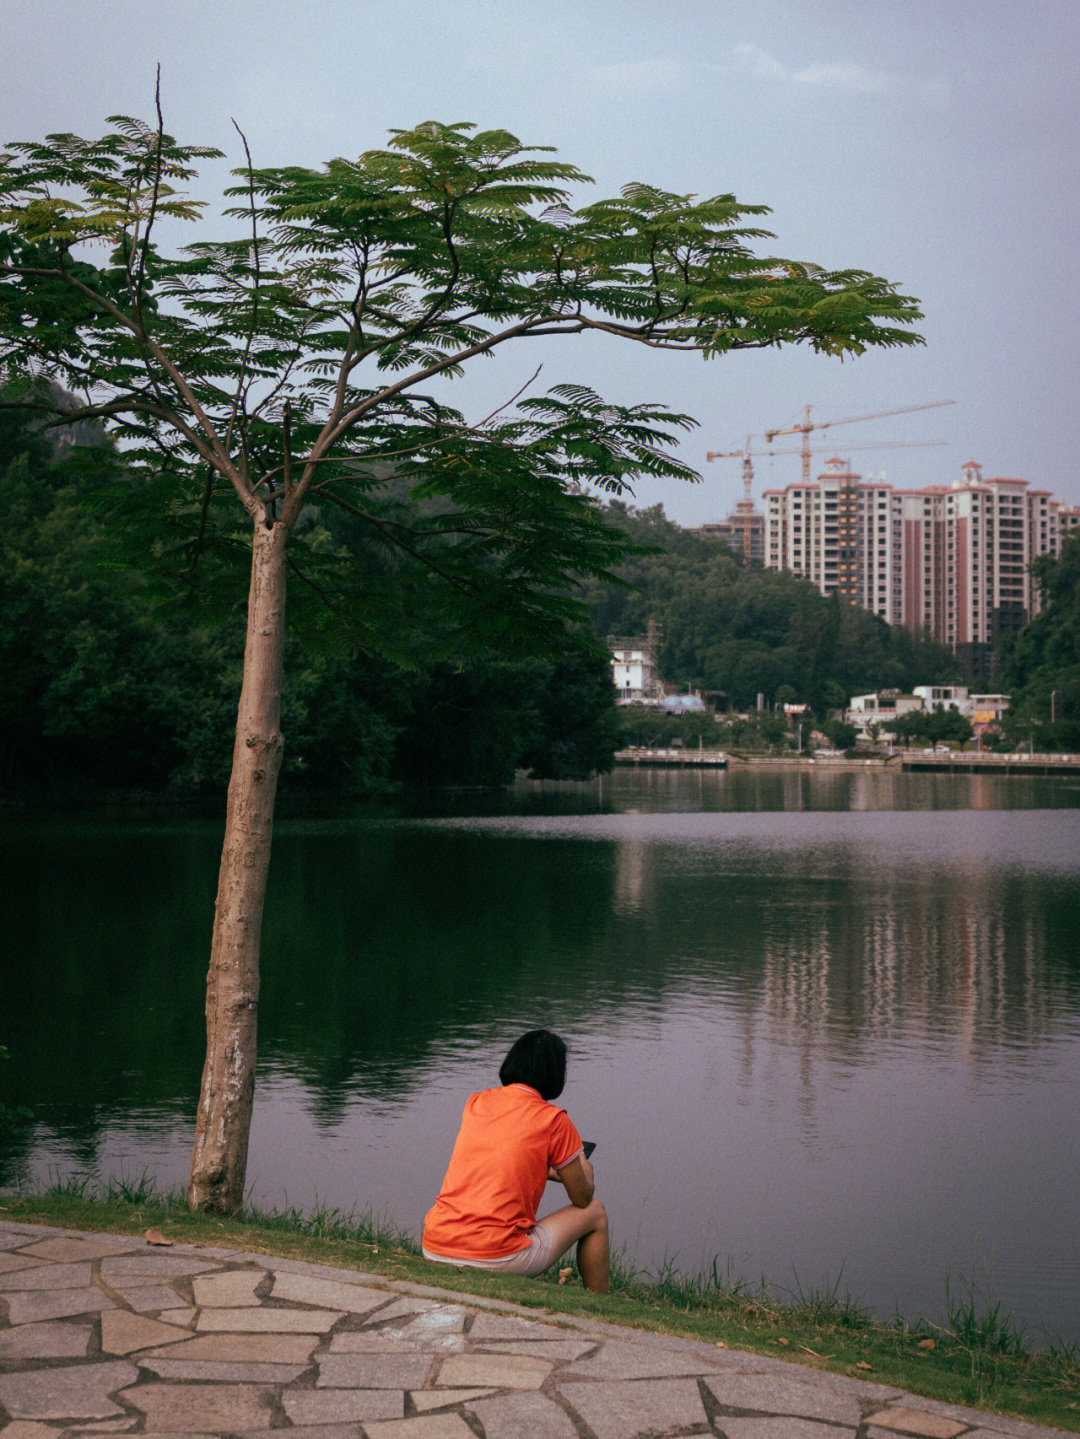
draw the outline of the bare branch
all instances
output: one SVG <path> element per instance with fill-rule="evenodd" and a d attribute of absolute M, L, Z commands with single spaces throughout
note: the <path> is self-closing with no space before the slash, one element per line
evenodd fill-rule
<path fill-rule="evenodd" d="M 410 375 L 361 401 L 335 422 L 332 416 L 327 422 L 311 451 L 305 470 L 294 492 L 294 500 L 297 508 L 315 472 L 310 468 L 312 461 L 316 461 L 368 411 L 392 397 L 478 354 L 486 352 L 513 337 L 526 334 L 539 322 L 538 318 L 522 321 L 440 361 Z"/>
<path fill-rule="evenodd" d="M 283 435 L 283 481 L 286 492 L 291 490 L 293 481 L 292 472 L 291 427 L 291 401 L 285 399 L 282 425 Z"/>
<path fill-rule="evenodd" d="M 501 405 L 491 412 L 480 421 L 477 428 L 481 429 L 516 401 L 534 382 L 542 371 L 542 363 L 535 370 L 522 386 Z"/>
<path fill-rule="evenodd" d="M 252 297 L 252 314 L 246 337 L 225 439 L 225 449 L 231 452 L 232 435 L 239 405 L 245 389 L 245 381 L 258 313 L 260 294 L 261 272 L 253 167 L 250 151 L 246 136 L 233 117 L 232 123 L 241 139 L 246 157 L 252 230 L 252 243 L 254 278 Z"/>
<path fill-rule="evenodd" d="M 196 537 L 193 543 L 190 563 L 181 573 L 186 575 L 193 574 L 203 548 L 208 518 L 209 508 L 212 499 L 214 480 L 214 471 L 209 466 L 201 505 L 199 526 Z"/>
<path fill-rule="evenodd" d="M 159 198 L 162 165 L 163 119 L 160 97 L 160 64 L 157 65 L 155 88 L 155 103 L 158 121 L 153 190 L 150 210 L 144 230 L 135 289 L 135 310 L 142 324 L 142 302 L 144 290 L 146 259 Z"/>
<path fill-rule="evenodd" d="M 326 591 L 301 570 L 290 552 L 287 556 L 286 562 L 290 572 L 296 575 L 299 580 L 313 590 L 328 609 L 332 610 L 336 608 L 332 599 Z"/>
<path fill-rule="evenodd" d="M 390 543 L 436 574 L 452 587 L 463 593 L 469 593 L 469 586 L 460 579 L 448 572 L 433 559 L 411 545 L 402 538 L 402 533 L 407 528 L 403 526 L 397 526 L 355 506 L 344 500 L 337 494 L 331 498 L 339 507 L 370 525 L 385 535 Z M 390 534 L 390 530 L 398 530 L 396 537 Z"/>

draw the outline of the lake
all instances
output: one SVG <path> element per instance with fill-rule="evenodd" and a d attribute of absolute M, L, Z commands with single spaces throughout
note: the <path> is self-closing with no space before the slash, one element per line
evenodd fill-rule
<path fill-rule="evenodd" d="M 512 1038 L 537 1024 L 559 1029 L 571 1050 L 564 1104 L 585 1136 L 598 1142 L 595 1171 L 617 1244 L 637 1265 L 722 1270 L 793 1293 L 835 1288 L 884 1316 L 941 1319 L 947 1281 L 955 1293 L 970 1286 L 1026 1327 L 1031 1343 L 1080 1335 L 1080 779 L 906 774 L 854 768 L 622 772 L 585 785 L 523 784 L 503 797 L 453 797 L 441 811 L 279 821 L 264 934 L 259 1073 L 248 1177 L 255 1203 L 366 1210 L 416 1234 L 438 1187 L 467 1094 L 492 1083 Z M 218 822 L 7 819 L 0 827 L 8 949 L 0 1039 L 10 1050 L 2 1095 L 34 1109 L 34 1127 L 0 1149 L 0 1184 L 152 1174 L 165 1188 L 185 1182 L 203 1047 L 203 993 L 220 837 Z"/>

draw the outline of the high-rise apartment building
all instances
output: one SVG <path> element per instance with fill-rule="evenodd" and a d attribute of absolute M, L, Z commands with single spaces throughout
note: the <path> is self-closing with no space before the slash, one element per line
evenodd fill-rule
<path fill-rule="evenodd" d="M 792 484 L 785 489 L 767 491 L 764 497 L 764 561 L 767 567 L 790 570 L 813 583 L 825 595 L 836 593 L 894 623 L 901 623 L 901 572 L 897 563 L 901 552 L 901 517 L 897 494 L 885 482 L 864 484 L 843 460 L 834 456 L 815 482 Z"/>
<path fill-rule="evenodd" d="M 764 496 L 764 564 L 804 576 L 826 595 L 837 593 L 888 621 L 937 638 L 963 656 L 974 676 L 986 672 L 987 661 L 1002 634 L 1018 629 L 1039 610 L 1040 596 L 1029 565 L 1037 555 L 1059 555 L 1064 536 L 1080 525 L 1080 509 L 1064 506 L 1047 491 L 1029 488 L 1027 481 L 1011 478 L 984 478 L 979 464 L 969 460 L 957 484 L 897 491 L 883 481 L 865 482 L 840 458 L 832 458 L 816 480 L 767 491 Z"/>

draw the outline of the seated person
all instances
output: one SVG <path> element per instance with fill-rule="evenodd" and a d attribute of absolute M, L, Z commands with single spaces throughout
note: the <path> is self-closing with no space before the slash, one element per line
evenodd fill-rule
<path fill-rule="evenodd" d="M 603 1293 L 608 1288 L 609 1246 L 606 1212 L 594 1195 L 594 1176 L 579 1134 L 566 1112 L 550 1102 L 560 1095 L 565 1084 L 566 1046 L 560 1037 L 546 1030 L 533 1030 L 518 1038 L 498 1071 L 502 1086 L 472 1094 L 465 1105 L 461 1126 L 439 1196 L 426 1217 L 422 1239 L 423 1255 L 431 1261 L 530 1276 L 543 1272 L 577 1242 L 577 1264 L 586 1289 Z M 536 1211 L 549 1178 L 563 1184 L 571 1203 L 537 1222 Z"/>

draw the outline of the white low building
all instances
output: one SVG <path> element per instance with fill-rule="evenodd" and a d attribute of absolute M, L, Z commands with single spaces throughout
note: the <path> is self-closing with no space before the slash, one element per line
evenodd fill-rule
<path fill-rule="evenodd" d="M 619 703 L 654 703 L 662 698 L 664 692 L 657 673 L 658 627 L 653 623 L 649 623 L 647 635 L 630 637 L 608 636 L 608 644 L 611 656 L 612 677 Z"/>
<path fill-rule="evenodd" d="M 970 722 L 977 733 L 1000 722 L 1010 705 L 1010 696 L 1001 694 L 971 694 L 967 686 L 957 685 L 914 686 L 912 694 L 902 694 L 896 691 L 885 691 L 851 697 L 844 719 L 858 730 L 860 737 L 872 737 L 871 725 L 879 737 L 888 737 L 890 724 L 909 712 L 931 713 L 937 710 L 955 709 Z"/>
<path fill-rule="evenodd" d="M 973 723 L 991 723 L 1000 720 L 1010 707 L 1010 696 L 1001 694 L 971 694 L 967 686 L 915 686 L 913 693 L 921 699 L 925 712 L 953 708 Z"/>

